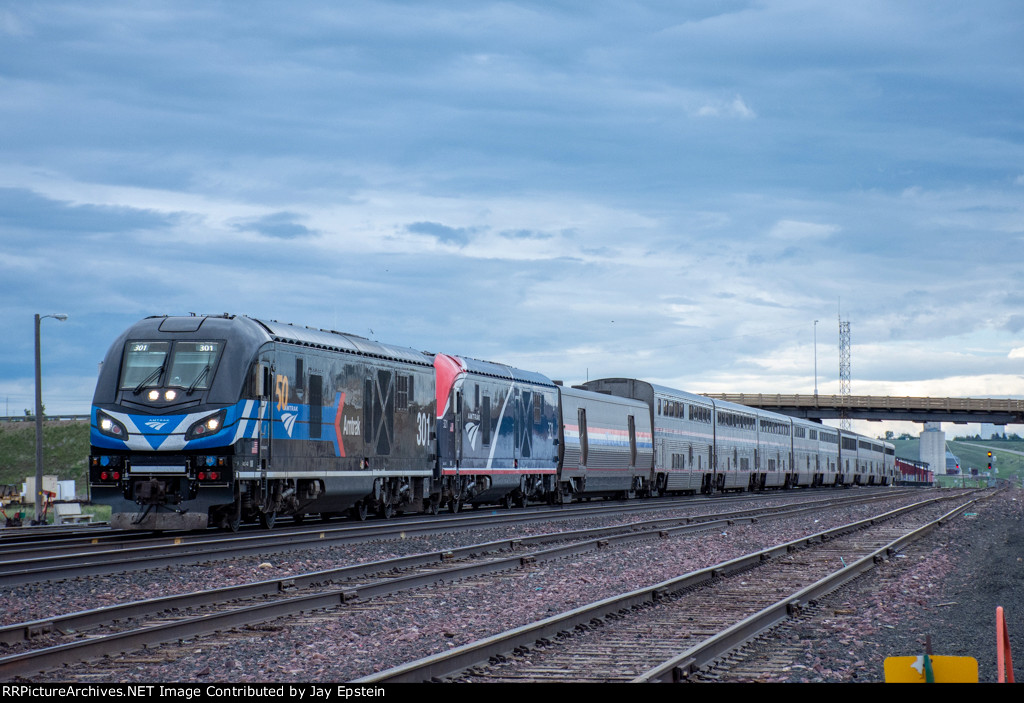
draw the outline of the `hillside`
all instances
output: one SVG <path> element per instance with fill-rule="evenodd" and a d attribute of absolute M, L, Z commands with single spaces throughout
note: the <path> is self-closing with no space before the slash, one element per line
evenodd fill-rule
<path fill-rule="evenodd" d="M 898 458 L 913 461 L 919 461 L 920 451 L 920 440 L 917 438 L 906 440 L 895 439 L 891 440 L 884 440 L 893 444 L 895 448 L 895 453 Z"/>
<path fill-rule="evenodd" d="M 66 422 L 48 421 L 43 423 L 43 463 L 45 475 L 56 474 L 60 480 L 75 479 L 78 496 L 86 493 L 87 460 L 89 453 L 89 422 Z M 13 484 L 19 487 L 26 477 L 35 475 L 35 424 L 31 422 L 0 423 L 0 484 Z"/>
<path fill-rule="evenodd" d="M 947 447 L 960 460 L 961 468 L 965 470 L 975 468 L 986 472 L 988 462 L 987 451 L 992 451 L 994 460 L 993 465 L 997 477 L 1004 478 L 1016 477 L 1024 474 L 1024 442 L 1018 441 L 1011 441 L 972 440 L 968 441 L 947 441 Z"/>
<path fill-rule="evenodd" d="M 1024 474 L 1024 441 L 986 440 L 978 440 L 960 441 L 947 439 L 946 447 L 960 460 L 961 468 L 966 471 L 973 467 L 982 471 L 987 470 L 988 459 L 987 451 L 991 450 L 995 458 L 994 467 L 997 477 L 1008 478 Z M 894 446 L 897 458 L 919 461 L 920 442 L 918 438 L 907 440 L 890 440 Z"/>

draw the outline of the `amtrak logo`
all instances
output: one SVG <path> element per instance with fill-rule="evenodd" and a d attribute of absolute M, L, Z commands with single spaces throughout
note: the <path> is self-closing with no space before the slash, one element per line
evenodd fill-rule
<path fill-rule="evenodd" d="M 297 418 L 297 414 L 287 413 L 281 414 L 281 420 L 287 433 L 289 437 L 291 437 L 293 428 Z"/>
<path fill-rule="evenodd" d="M 168 424 L 169 420 L 151 420 L 144 423 L 144 425 L 157 432 L 162 432 L 164 427 Z"/>
<path fill-rule="evenodd" d="M 480 425 L 476 423 L 468 422 L 465 426 L 471 448 L 475 450 L 477 447 L 477 439 L 479 435 Z"/>

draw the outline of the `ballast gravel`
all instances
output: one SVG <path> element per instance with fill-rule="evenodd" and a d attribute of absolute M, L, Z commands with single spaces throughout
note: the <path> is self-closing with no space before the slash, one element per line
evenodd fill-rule
<path fill-rule="evenodd" d="M 797 647 L 803 652 L 784 668 L 773 667 L 754 676 L 722 677 L 727 681 L 798 682 L 883 682 L 885 658 L 922 655 L 929 640 L 932 654 L 975 658 L 980 682 L 997 683 L 996 608 L 1002 606 L 1020 679 L 1020 662 L 1024 661 L 1024 492 L 1014 488 L 973 506 L 965 515 L 935 531 L 930 538 L 910 546 L 897 557 L 829 596 L 799 619 L 760 639 L 760 647 Z"/>
<path fill-rule="evenodd" d="M 819 515 L 776 519 L 605 550 L 554 562 L 540 563 L 508 573 L 437 585 L 383 599 L 353 602 L 343 607 L 250 627 L 75 667 L 75 671 L 88 671 L 93 681 L 167 682 L 341 682 L 380 671 L 618 593 L 662 581 L 769 546 L 844 524 L 884 510 L 878 504 L 848 507 Z M 1006 606 L 1019 634 L 1024 631 L 1024 593 L 1013 582 L 1021 576 L 1024 541 L 1021 531 L 1022 495 L 1016 490 L 985 502 L 971 516 L 951 522 L 899 559 L 894 559 L 831 596 L 818 610 L 825 620 L 817 623 L 812 613 L 777 634 L 789 644 L 797 644 L 801 652 L 791 664 L 747 678 L 762 681 L 881 681 L 883 659 L 891 653 L 908 654 L 928 630 L 936 653 L 954 654 L 966 650 L 993 660 L 982 680 L 994 680 L 994 615 L 984 618 L 991 600 L 1017 598 Z M 105 604 L 324 569 L 396 555 L 437 550 L 509 536 L 509 527 L 463 535 L 448 535 L 352 546 L 303 550 L 294 554 L 240 559 L 213 565 L 83 579 L 45 587 L 23 586 L 12 590 L 13 611 L 3 614 L 8 623 Z M 611 523 L 611 519 L 594 519 L 530 525 L 530 533 L 546 532 Z M 67 672 L 53 671 L 32 680 L 68 681 Z M 894 498 L 888 510 L 911 501 Z"/>

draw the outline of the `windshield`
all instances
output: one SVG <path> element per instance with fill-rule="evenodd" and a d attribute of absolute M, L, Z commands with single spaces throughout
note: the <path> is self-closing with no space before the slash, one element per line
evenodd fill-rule
<path fill-rule="evenodd" d="M 190 391 L 208 388 L 212 377 L 212 372 L 221 348 L 221 343 L 208 341 L 198 342 L 188 342 L 180 341 L 175 344 L 173 356 L 168 374 L 166 385 L 186 388 Z"/>
<path fill-rule="evenodd" d="M 212 380 L 214 367 L 219 356 L 223 343 L 212 341 L 182 341 L 172 342 L 129 341 L 126 346 L 121 376 L 120 389 L 138 392 L 144 388 L 161 387 L 180 387 L 191 391 L 208 389 Z"/>
<path fill-rule="evenodd" d="M 159 377 L 170 346 L 170 342 L 151 342 L 131 341 L 127 343 L 121 376 L 121 389 L 134 389 L 139 386 L 158 385 Z"/>

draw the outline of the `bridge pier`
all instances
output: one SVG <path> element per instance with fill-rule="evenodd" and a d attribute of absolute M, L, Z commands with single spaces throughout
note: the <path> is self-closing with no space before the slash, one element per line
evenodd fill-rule
<path fill-rule="evenodd" d="M 935 422 L 926 422 L 920 437 L 919 453 L 920 461 L 929 463 L 929 468 L 935 476 L 946 473 L 946 458 L 945 435 L 941 428 L 941 423 Z"/>

